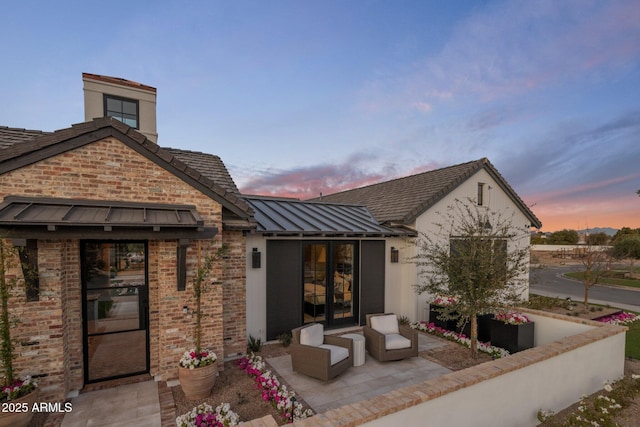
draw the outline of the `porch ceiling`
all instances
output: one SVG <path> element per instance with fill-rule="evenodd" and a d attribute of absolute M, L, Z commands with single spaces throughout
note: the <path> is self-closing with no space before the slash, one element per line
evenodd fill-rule
<path fill-rule="evenodd" d="M 7 196 L 0 205 L 0 229 L 8 230 L 10 235 L 25 238 L 94 238 L 120 238 L 123 234 L 129 238 L 159 239 L 164 238 L 207 238 L 217 234 L 217 227 L 205 227 L 204 222 L 194 206 L 184 205 L 159 204 L 48 198 Z"/>

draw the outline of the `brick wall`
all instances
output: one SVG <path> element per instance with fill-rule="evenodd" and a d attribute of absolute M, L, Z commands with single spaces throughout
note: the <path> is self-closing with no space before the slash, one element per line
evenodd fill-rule
<path fill-rule="evenodd" d="M 224 331 L 225 357 L 232 358 L 244 354 L 246 350 L 246 276 L 246 241 L 241 232 L 225 232 L 222 237 L 227 249 L 225 257 L 223 276 Z"/>
<path fill-rule="evenodd" d="M 222 232 L 221 205 L 139 154 L 114 138 L 107 138 L 2 175 L 0 182 L 0 198 L 10 195 L 179 204 L 194 204 L 208 226 L 215 226 Z M 19 294 L 12 305 L 12 312 L 23 320 L 17 332 L 31 343 L 28 347 L 19 349 L 18 372 L 45 375 L 41 382 L 46 388 L 47 400 L 61 400 L 70 391 L 81 389 L 83 384 L 82 311 L 80 272 L 80 244 L 78 240 L 38 241 L 41 291 L 40 301 L 27 303 Z M 176 240 L 149 241 L 148 248 L 150 355 L 150 373 L 165 379 L 177 378 L 177 364 L 182 352 L 192 346 L 193 316 L 183 314 L 183 306 L 194 308 L 191 282 L 197 263 L 198 250 L 194 241 L 188 250 L 188 268 L 187 291 L 178 292 L 176 285 Z M 223 274 L 223 261 L 215 264 L 211 278 L 223 279 L 223 286 L 213 286 L 204 298 L 203 343 L 223 358 L 227 352 L 237 353 L 245 342 L 244 322 L 244 273 L 238 266 L 244 267 L 244 240 L 241 233 L 231 233 L 228 237 L 225 232 L 202 244 L 202 252 L 215 251 L 224 241 L 232 248 L 228 266 Z M 223 316 L 227 300 L 231 309 Z"/>

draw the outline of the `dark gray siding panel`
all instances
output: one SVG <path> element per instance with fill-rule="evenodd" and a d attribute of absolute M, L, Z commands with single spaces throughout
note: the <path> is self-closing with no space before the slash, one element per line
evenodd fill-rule
<path fill-rule="evenodd" d="M 365 315 L 372 313 L 380 313 L 384 312 L 385 287 L 385 241 L 375 241 L 365 240 L 361 242 L 361 268 L 360 272 L 361 294 L 360 317 L 360 323 L 365 325 Z"/>
<path fill-rule="evenodd" d="M 294 328 L 301 325 L 302 319 L 302 288 L 301 283 L 302 273 L 301 246 L 299 241 L 283 241 L 269 240 L 267 244 L 267 328 L 267 340 L 276 339 L 278 335 L 284 332 L 289 332 Z"/>

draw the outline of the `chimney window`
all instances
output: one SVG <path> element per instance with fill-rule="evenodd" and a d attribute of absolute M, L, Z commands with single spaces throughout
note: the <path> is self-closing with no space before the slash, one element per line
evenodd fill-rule
<path fill-rule="evenodd" d="M 139 129 L 139 116 L 138 101 L 130 99 L 104 94 L 104 106 L 105 116 L 114 118 L 134 128 Z"/>

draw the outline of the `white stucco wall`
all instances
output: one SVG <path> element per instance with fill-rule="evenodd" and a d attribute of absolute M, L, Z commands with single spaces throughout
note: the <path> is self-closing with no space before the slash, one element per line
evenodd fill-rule
<path fill-rule="evenodd" d="M 492 177 L 484 170 L 480 170 L 457 188 L 416 219 L 415 223 L 408 225 L 419 232 L 432 236 L 436 235 L 439 230 L 434 223 L 443 221 L 438 212 L 446 212 L 447 207 L 452 205 L 456 199 L 465 201 L 469 198 L 476 199 L 478 183 L 485 183 L 484 205 L 489 211 L 502 212 L 510 217 L 513 213 L 512 223 L 514 227 L 527 227 L 520 240 L 509 245 L 510 251 L 517 247 L 526 247 L 530 244 L 529 229 L 530 223 L 526 217 Z M 411 262 L 411 257 L 415 255 L 416 249 L 409 239 L 387 239 L 387 253 L 392 245 L 400 250 L 400 264 L 387 264 L 386 283 L 386 311 L 409 317 L 413 321 L 428 321 L 428 310 L 427 303 L 430 297 L 425 293 L 417 296 L 412 285 L 418 283 L 417 269 Z M 523 289 L 523 299 L 528 299 L 528 283 L 526 289 Z M 522 277 L 528 282 L 528 272 Z"/>
<path fill-rule="evenodd" d="M 615 381 L 624 374 L 625 333 L 590 339 L 588 344 L 547 358 L 538 354 L 545 349 L 532 349 L 508 357 L 539 360 L 524 367 L 460 389 L 361 425 L 373 427 L 395 425 L 428 427 L 432 426 L 529 427 L 538 425 L 537 414 L 540 409 L 557 412 L 578 401 L 583 394 L 590 394 L 602 389 L 605 381 Z M 550 329 L 559 329 L 561 335 L 571 335 L 571 331 L 590 334 L 594 327 L 550 318 L 543 321 L 541 316 L 533 316 L 536 320 L 536 329 L 542 329 L 540 336 L 550 339 L 553 333 Z M 447 376 L 455 375 L 458 382 L 464 371 L 460 371 L 435 380 L 447 382 Z M 539 356 L 526 356 L 536 351 Z"/>
<path fill-rule="evenodd" d="M 266 267 L 267 240 L 260 235 L 254 234 L 250 234 L 246 236 L 247 263 L 246 268 L 246 311 L 247 335 L 266 341 L 267 297 L 266 275 L 267 265 Z M 255 247 L 261 252 L 261 268 L 252 268 L 252 262 L 251 253 Z"/>

